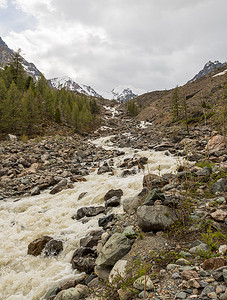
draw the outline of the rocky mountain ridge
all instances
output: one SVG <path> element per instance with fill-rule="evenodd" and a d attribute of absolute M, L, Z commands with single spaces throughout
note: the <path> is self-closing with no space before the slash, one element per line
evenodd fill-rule
<path fill-rule="evenodd" d="M 102 96 L 98 93 L 91 87 L 83 84 L 80 84 L 76 82 L 69 77 L 67 76 L 63 76 L 65 77 L 55 77 L 57 78 L 48 79 L 48 82 L 51 87 L 57 89 L 65 88 L 73 92 L 78 92 L 84 94 L 88 96 L 92 96 L 94 97 L 101 98 Z"/>
<path fill-rule="evenodd" d="M 213 61 L 215 62 L 209 61 L 204 65 L 203 69 L 198 72 L 192 79 L 187 82 L 189 83 L 195 81 L 207 75 L 216 70 L 226 66 L 226 63 L 222 63 L 218 61 Z"/>
<path fill-rule="evenodd" d="M 10 49 L 7 45 L 2 39 L 0 36 L 0 64 L 3 68 L 4 67 L 9 63 L 14 52 L 14 51 Z M 32 77 L 36 80 L 38 80 L 39 76 L 42 74 L 34 64 L 29 62 L 25 59 L 22 57 L 23 62 L 22 63 L 23 66 L 28 75 Z"/>

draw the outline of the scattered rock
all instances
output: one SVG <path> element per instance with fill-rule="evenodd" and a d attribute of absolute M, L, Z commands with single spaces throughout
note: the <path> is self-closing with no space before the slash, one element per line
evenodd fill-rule
<path fill-rule="evenodd" d="M 104 227 L 110 222 L 114 219 L 114 214 L 110 214 L 110 215 L 99 218 L 98 223 L 98 224 L 100 227 Z"/>
<path fill-rule="evenodd" d="M 100 206 L 94 207 L 96 206 L 92 206 L 88 207 L 82 207 L 78 209 L 76 215 L 76 219 L 78 220 L 86 216 L 86 217 L 90 217 L 95 216 L 99 214 L 104 212 L 105 211 L 105 207 L 104 206 Z"/>
<path fill-rule="evenodd" d="M 63 179 L 58 183 L 51 189 L 50 194 L 54 194 L 58 193 L 64 189 L 67 188 L 67 180 L 65 179 Z"/>
<path fill-rule="evenodd" d="M 37 239 L 32 242 L 28 245 L 28 250 L 27 254 L 34 255 L 32 256 L 36 256 L 40 255 L 45 246 L 49 241 L 53 239 L 52 237 L 48 236 L 44 236 L 42 237 Z"/>
<path fill-rule="evenodd" d="M 63 242 L 59 240 L 56 240 L 52 239 L 46 243 L 44 248 L 44 252 L 46 256 L 57 256 L 63 249 Z"/>

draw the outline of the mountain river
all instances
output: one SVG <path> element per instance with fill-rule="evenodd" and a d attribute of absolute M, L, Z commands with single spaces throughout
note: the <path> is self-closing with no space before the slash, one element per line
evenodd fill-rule
<path fill-rule="evenodd" d="M 78 273 L 76 270 L 73 270 L 70 262 L 74 251 L 79 245 L 79 240 L 83 237 L 90 231 L 98 228 L 98 220 L 102 214 L 92 218 L 85 224 L 70 217 L 76 213 L 77 209 L 83 206 L 96 205 L 100 205 L 104 202 L 103 198 L 108 190 L 121 188 L 123 192 L 122 200 L 127 197 L 131 197 L 136 195 L 141 191 L 144 173 L 149 173 L 160 174 L 175 172 L 178 162 L 177 158 L 170 155 L 165 155 L 164 152 L 146 151 L 137 150 L 129 148 L 122 148 L 125 154 L 114 159 L 114 175 L 105 174 L 97 175 L 97 169 L 86 177 L 87 182 L 78 182 L 74 184 L 74 188 L 65 190 L 57 194 L 52 195 L 47 191 L 37 196 L 27 197 L 19 199 L 7 199 L 0 202 L 0 239 L 1 243 L 0 252 L 0 300 L 34 300 L 43 299 L 45 292 L 59 281 Z M 44 255 L 40 255 L 36 257 L 27 254 L 28 244 L 43 235 L 49 235 L 56 239 L 62 240 L 64 249 L 57 257 L 44 257 Z M 122 169 L 116 167 L 127 157 L 135 157 L 148 157 L 148 163 L 143 170 L 134 175 L 123 178 L 120 176 Z M 107 149 L 114 149 L 110 141 L 110 137 L 105 137 L 91 142 Z M 122 213 L 122 207 L 112 209 L 113 212 Z M 79 201 L 78 196 L 84 192 L 88 193 Z"/>

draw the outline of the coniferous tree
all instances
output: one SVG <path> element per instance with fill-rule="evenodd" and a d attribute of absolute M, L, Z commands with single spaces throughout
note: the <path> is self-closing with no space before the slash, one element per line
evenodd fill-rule
<path fill-rule="evenodd" d="M 26 93 L 24 95 L 22 99 L 22 123 L 23 133 L 25 133 L 28 135 L 34 134 L 37 130 L 38 123 L 40 123 L 39 117 L 38 106 L 38 102 L 31 87 L 30 87 Z"/>
<path fill-rule="evenodd" d="M 127 109 L 129 113 L 129 115 L 133 117 L 137 115 L 138 113 L 138 108 L 134 99 L 127 102 Z"/>
<path fill-rule="evenodd" d="M 180 103 L 180 99 L 179 95 L 178 86 L 175 86 L 177 87 L 173 90 L 172 97 L 172 103 L 171 107 L 173 119 L 173 121 L 178 121 L 179 119 Z"/>
<path fill-rule="evenodd" d="M 1 132 L 2 124 L 3 110 L 4 104 L 6 97 L 7 91 L 4 80 L 1 77 L 0 79 L 0 130 Z"/>
<path fill-rule="evenodd" d="M 9 68 L 12 75 L 12 78 L 17 86 L 20 90 L 24 89 L 25 82 L 26 78 L 26 75 L 22 64 L 23 62 L 23 60 L 20 53 L 21 53 L 21 49 L 18 49 L 17 51 L 12 54 L 11 60 L 9 64 Z"/>
<path fill-rule="evenodd" d="M 21 114 L 22 110 L 21 101 L 21 94 L 13 80 L 12 82 L 6 96 L 6 98 L 3 102 L 2 117 L 2 128 L 3 128 L 5 132 L 12 133 L 19 133 L 21 129 Z"/>

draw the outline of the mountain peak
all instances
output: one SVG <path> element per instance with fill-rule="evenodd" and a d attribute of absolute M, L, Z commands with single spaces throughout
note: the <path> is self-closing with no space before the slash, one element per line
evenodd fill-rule
<path fill-rule="evenodd" d="M 197 73 L 192 79 L 188 81 L 188 83 L 192 82 L 204 76 L 205 76 L 219 68 L 225 67 L 226 63 L 222 63 L 218 61 L 213 61 L 215 62 L 209 61 L 204 65 L 204 66 L 202 70 Z"/>
<path fill-rule="evenodd" d="M 80 84 L 76 82 L 69 77 L 68 76 L 64 76 L 62 77 L 58 77 L 47 80 L 52 88 L 59 89 L 64 88 L 71 91 L 82 93 L 88 96 L 101 97 L 103 97 L 95 91 L 92 87 L 86 85 Z"/>

